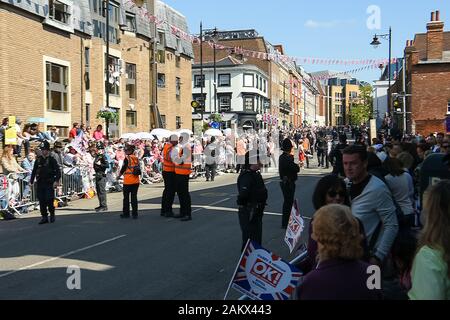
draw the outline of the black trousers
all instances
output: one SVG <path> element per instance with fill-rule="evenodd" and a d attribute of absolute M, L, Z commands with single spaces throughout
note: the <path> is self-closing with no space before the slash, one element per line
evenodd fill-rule
<path fill-rule="evenodd" d="M 318 165 L 319 167 L 324 166 L 325 166 L 325 150 L 321 149 L 318 149 L 317 152 L 318 161 Z"/>
<path fill-rule="evenodd" d="M 282 224 L 282 228 L 287 228 L 289 221 L 294 200 L 296 187 L 295 182 L 287 181 L 289 182 L 280 182 L 280 184 L 282 191 L 284 199 L 283 208 Z"/>
<path fill-rule="evenodd" d="M 172 208 L 176 191 L 175 178 L 175 173 L 173 172 L 163 172 L 164 185 L 165 187 L 163 192 L 161 213 L 164 214 L 172 213 L 173 209 Z"/>
<path fill-rule="evenodd" d="M 55 209 L 54 205 L 55 193 L 53 186 L 53 183 L 38 183 L 37 194 L 37 195 L 39 202 L 41 215 L 43 218 L 47 218 L 49 213 L 50 215 L 51 216 L 55 216 Z"/>
<path fill-rule="evenodd" d="M 212 164 L 210 165 L 206 164 L 205 168 L 206 170 L 206 179 L 208 180 L 212 179 L 210 180 L 214 181 L 216 174 L 216 164 Z"/>
<path fill-rule="evenodd" d="M 176 190 L 178 194 L 180 205 L 180 215 L 183 217 L 191 217 L 192 213 L 191 204 L 191 198 L 189 192 L 189 176 L 187 175 L 176 175 L 175 179 L 176 183 Z"/>
<path fill-rule="evenodd" d="M 261 245 L 262 243 L 262 222 L 264 207 L 253 208 L 248 206 L 240 206 L 238 212 L 239 222 L 242 234 L 242 244 L 241 253 L 244 249 L 249 239 Z"/>
<path fill-rule="evenodd" d="M 106 183 L 106 176 L 96 176 L 95 179 L 97 195 L 99 200 L 99 203 L 100 207 L 105 208 L 107 207 L 107 202 Z"/>
<path fill-rule="evenodd" d="M 133 185 L 124 185 L 123 188 L 123 215 L 126 216 L 130 216 L 130 196 L 131 194 L 131 198 L 132 214 L 135 217 L 139 216 L 138 215 L 138 204 L 137 195 L 139 187 L 139 184 L 135 184 Z"/>

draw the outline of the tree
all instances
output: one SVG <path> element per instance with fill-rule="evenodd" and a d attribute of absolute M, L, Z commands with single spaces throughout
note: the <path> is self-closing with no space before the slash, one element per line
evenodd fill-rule
<path fill-rule="evenodd" d="M 373 103 L 372 90 L 372 86 L 368 85 L 362 87 L 360 91 L 361 93 L 359 98 L 357 102 L 351 106 L 349 114 L 350 120 L 353 125 L 358 125 L 365 124 L 372 118 L 373 114 Z"/>

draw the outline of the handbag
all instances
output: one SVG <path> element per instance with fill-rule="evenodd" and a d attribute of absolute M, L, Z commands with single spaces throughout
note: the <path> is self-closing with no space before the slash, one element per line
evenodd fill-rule
<path fill-rule="evenodd" d="M 139 163 L 135 166 L 128 166 L 131 170 L 132 168 L 132 175 L 139 176 L 143 175 L 142 174 L 142 173 Z M 131 159 L 129 157 L 128 159 L 128 163 L 131 163 Z"/>

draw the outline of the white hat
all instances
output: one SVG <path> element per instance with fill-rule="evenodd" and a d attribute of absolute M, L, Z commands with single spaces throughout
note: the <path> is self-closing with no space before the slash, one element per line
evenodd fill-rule
<path fill-rule="evenodd" d="M 173 133 L 170 137 L 170 142 L 178 142 L 179 140 L 179 139 L 178 135 L 174 134 Z"/>

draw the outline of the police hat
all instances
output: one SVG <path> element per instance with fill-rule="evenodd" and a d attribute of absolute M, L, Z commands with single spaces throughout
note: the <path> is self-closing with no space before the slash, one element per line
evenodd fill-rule
<path fill-rule="evenodd" d="M 283 141 L 282 146 L 282 151 L 287 152 L 291 152 L 293 147 L 292 141 L 289 139 L 287 138 Z"/>
<path fill-rule="evenodd" d="M 54 144 L 54 148 L 63 148 L 62 142 L 58 141 L 57 140 Z"/>
<path fill-rule="evenodd" d="M 105 147 L 104 143 L 99 141 L 99 142 L 96 143 L 96 148 L 99 150 L 104 150 L 105 148 Z"/>
<path fill-rule="evenodd" d="M 45 150 L 50 151 L 50 145 L 48 141 L 44 141 L 39 145 L 39 149 L 43 151 Z"/>

